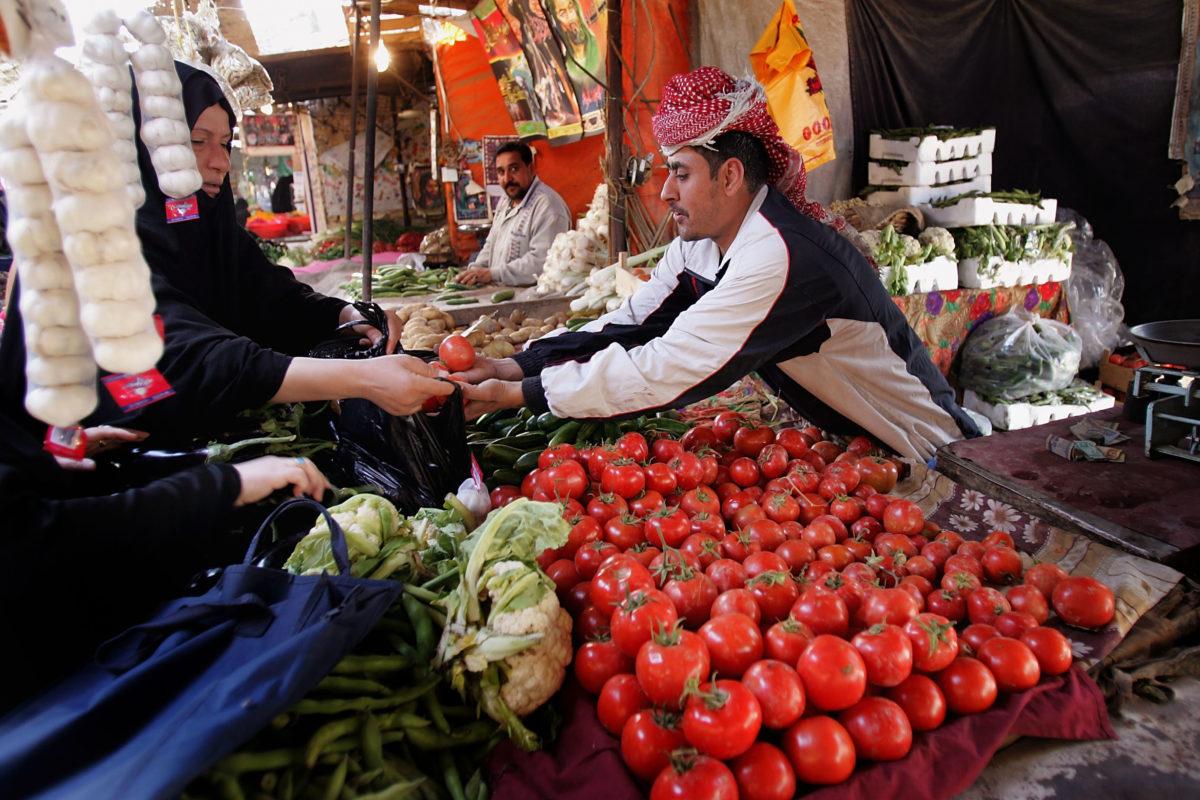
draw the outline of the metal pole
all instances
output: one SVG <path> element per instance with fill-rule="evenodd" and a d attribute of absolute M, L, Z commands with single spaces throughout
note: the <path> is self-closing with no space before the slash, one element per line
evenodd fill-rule
<path fill-rule="evenodd" d="M 351 43 L 351 73 L 349 158 L 347 171 L 349 176 L 347 190 L 343 257 L 349 261 L 352 250 L 352 239 L 351 230 L 354 210 L 355 156 L 355 144 L 357 133 L 358 74 L 357 70 L 359 45 L 361 26 L 361 11 L 357 0 L 355 0 L 354 33 Z"/>
<path fill-rule="evenodd" d="M 371 303 L 371 286 L 373 246 L 373 205 L 374 171 L 377 106 L 378 72 L 373 66 L 371 59 L 367 59 L 366 120 L 364 128 L 365 142 L 363 181 L 364 193 L 362 248 L 362 280 L 363 300 Z M 370 52 L 373 56 L 379 45 L 380 37 L 380 14 L 381 0 L 371 0 L 370 25 Z"/>
<path fill-rule="evenodd" d="M 609 240 L 609 261 L 614 263 L 626 248 L 625 208 L 621 190 L 621 182 L 624 169 L 624 148 L 623 81 L 619 53 L 622 40 L 622 0 L 608 0 L 607 15 L 608 44 L 606 82 L 609 91 L 606 110 L 607 124 L 606 157 L 610 195 Z"/>

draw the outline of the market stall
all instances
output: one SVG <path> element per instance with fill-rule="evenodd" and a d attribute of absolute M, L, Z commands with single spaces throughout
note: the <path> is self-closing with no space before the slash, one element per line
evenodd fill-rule
<path fill-rule="evenodd" d="M 769 197 L 788 214 L 805 207 L 802 230 L 852 266 L 858 288 L 886 321 L 908 320 L 849 354 L 882 348 L 916 416 L 882 417 L 871 394 L 852 418 L 902 429 L 892 441 L 806 421 L 783 397 L 854 393 L 866 375 L 829 385 L 786 384 L 782 366 L 808 341 L 776 346 L 766 323 L 745 334 L 761 350 L 790 351 L 664 406 L 617 367 L 609 414 L 546 411 L 544 374 L 499 371 L 540 361 L 566 368 L 649 353 L 715 289 L 728 265 L 681 279 L 636 325 L 624 317 L 562 361 L 551 338 L 628 307 L 677 230 L 691 223 L 658 196 L 665 179 L 650 124 L 668 77 L 688 70 L 689 13 L 681 0 L 634 4 L 487 0 L 431 9 L 404 0 L 355 1 L 333 15 L 347 34 L 326 89 L 305 85 L 299 64 L 313 53 L 266 59 L 294 110 L 241 117 L 244 171 L 261 184 L 292 172 L 311 236 L 286 219 L 253 216 L 278 279 L 305 283 L 304 302 L 328 303 L 329 337 L 272 344 L 309 369 L 409 369 L 384 353 L 387 332 L 402 351 L 434 364 L 414 373 L 442 393 L 410 398 L 331 393 L 297 403 L 280 388 L 168 450 L 137 439 L 96 455 L 98 479 L 113 492 L 142 490 L 185 466 L 279 457 L 329 479 L 328 502 L 285 502 L 294 481 L 239 502 L 247 530 L 214 531 L 247 545 L 106 644 L 64 680 L 0 714 L 0 785 L 21 796 L 555 798 L 950 797 L 964 791 L 1017 738 L 1087 742 L 1121 752 L 1108 711 L 1114 688 L 1167 647 L 1190 644 L 1200 623 L 1185 575 L 1195 577 L 1200 546 L 1196 480 L 1195 364 L 1144 351 L 1123 409 L 1090 379 L 1122 339 L 1121 277 L 1113 255 L 1083 218 L 1036 191 L 992 190 L 993 158 L 1015 158 L 1004 129 L 928 126 L 862 131 L 866 198 L 836 205 L 837 216 L 804 200 L 804 180 L 786 170 Z M 66 17 L 32 21 L 1 0 L 0 12 L 22 58 L 29 119 L 0 116 L 0 168 L 12 205 L 29 344 L 27 406 L 64 462 L 76 462 L 99 371 L 146 392 L 166 337 L 149 287 L 172 299 L 132 254 L 136 160 L 117 163 L 139 133 L 123 117 L 131 57 L 143 112 L 179 140 L 141 134 L 183 217 L 203 168 L 185 147 L 166 35 L 150 13 L 92 22 L 81 73 L 39 39 Z M 506 197 L 489 164 L 502 142 L 535 144 L 538 174 L 561 189 L 572 216 L 532 286 L 476 285 L 461 276 Z M 831 113 L 794 2 L 775 7 L 750 62 L 767 77 L 771 114 L 787 116 L 786 92 L 804 104 L 777 124 L 814 170 L 837 159 Z M 487 365 L 519 402 L 482 412 L 472 388 L 459 385 L 484 358 L 526 360 Z M 723 361 L 722 336 L 740 320 L 674 335 L 689 340 L 693 359 Z M 56 133 L 47 108 L 128 137 L 81 136 L 87 148 Z M 69 213 L 76 198 L 106 192 L 111 203 L 105 227 Z M 95 186 L 60 166 L 82 152 L 105 162 Z M 388 45 L 403 36 L 417 69 L 389 74 Z M 721 93 L 730 121 L 766 100 Z M 686 355 L 638 374 L 670 386 Z M 985 418 L 1000 432 L 940 446 Z M 1157 676 L 1187 672 L 1194 651 L 1175 652 Z M 820 321 L 830 352 L 845 320 Z M 285 325 L 270 307 L 265 341 Z"/>

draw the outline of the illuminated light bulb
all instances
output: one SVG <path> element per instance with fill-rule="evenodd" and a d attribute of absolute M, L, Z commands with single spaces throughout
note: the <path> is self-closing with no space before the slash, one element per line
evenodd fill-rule
<path fill-rule="evenodd" d="M 383 41 L 380 41 L 374 55 L 374 59 L 377 71 L 381 73 L 386 71 L 390 64 L 390 53 L 384 45 Z"/>
<path fill-rule="evenodd" d="M 273 113 L 273 106 L 271 103 L 267 103 L 259 108 L 260 113 L 265 115 L 269 115 Z"/>

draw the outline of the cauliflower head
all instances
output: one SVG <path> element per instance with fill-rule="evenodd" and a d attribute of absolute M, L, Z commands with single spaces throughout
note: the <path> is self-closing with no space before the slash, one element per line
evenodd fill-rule
<path fill-rule="evenodd" d="M 919 234 L 919 242 L 923 245 L 932 246 L 934 255 L 954 258 L 955 250 L 955 245 L 953 236 L 947 228 L 935 227 L 928 227 Z"/>

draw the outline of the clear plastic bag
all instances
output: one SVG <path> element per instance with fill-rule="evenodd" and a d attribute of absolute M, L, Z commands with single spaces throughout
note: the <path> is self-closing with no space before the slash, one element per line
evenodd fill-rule
<path fill-rule="evenodd" d="M 1082 346 L 1081 338 L 1069 325 L 1040 317 L 1021 307 L 1014 307 L 1009 312 L 979 325 L 971 334 L 963 346 L 959 380 L 963 386 L 991 399 L 1011 401 L 1037 393 L 1062 389 L 1071 383 L 1079 369 Z"/>
<path fill-rule="evenodd" d="M 1123 324 L 1124 310 L 1121 300 L 1124 288 L 1124 279 L 1115 255 L 1105 242 L 1094 238 L 1091 225 L 1083 216 L 1070 209 L 1060 208 L 1057 217 L 1059 221 L 1074 221 L 1075 229 L 1070 233 L 1074 247 L 1071 274 L 1066 286 L 1068 306 L 1072 325 L 1082 341 L 1081 367 L 1092 367 L 1098 364 L 1106 351 L 1110 351 L 1129 340 L 1128 328 Z"/>

